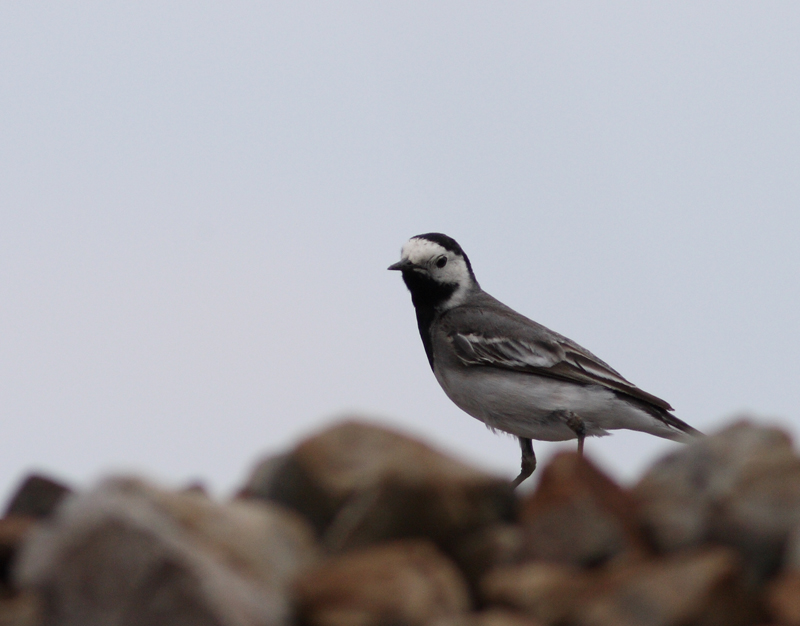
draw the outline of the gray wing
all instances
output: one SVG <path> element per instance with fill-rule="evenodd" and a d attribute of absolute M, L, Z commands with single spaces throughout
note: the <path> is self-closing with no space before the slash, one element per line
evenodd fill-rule
<path fill-rule="evenodd" d="M 488 366 L 552 377 L 579 383 L 600 385 L 665 410 L 673 410 L 667 402 L 640 389 L 628 381 L 607 364 L 574 342 L 519 314 L 485 293 L 474 305 L 457 307 L 445 313 L 442 319 L 442 326 L 459 360 L 466 366 Z"/>

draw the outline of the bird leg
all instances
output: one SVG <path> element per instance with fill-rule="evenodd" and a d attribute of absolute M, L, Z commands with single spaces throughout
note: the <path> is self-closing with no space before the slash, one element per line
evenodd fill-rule
<path fill-rule="evenodd" d="M 529 438 L 520 437 L 518 438 L 522 453 L 521 460 L 521 469 L 520 474 L 516 477 L 512 483 L 512 488 L 515 488 L 532 474 L 536 467 L 536 459 L 533 448 L 531 439 Z"/>
<path fill-rule="evenodd" d="M 575 432 L 578 440 L 578 452 L 582 457 L 584 448 L 584 440 L 586 433 L 585 425 L 582 419 L 576 414 L 570 411 L 566 411 L 565 414 L 566 422 L 567 426 Z"/>

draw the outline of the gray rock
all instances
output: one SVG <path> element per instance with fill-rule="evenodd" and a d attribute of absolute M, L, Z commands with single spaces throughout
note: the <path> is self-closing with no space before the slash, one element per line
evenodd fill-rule
<path fill-rule="evenodd" d="M 312 529 L 297 515 L 264 504 L 243 502 L 220 506 L 201 494 L 168 492 L 136 479 L 114 479 L 103 482 L 94 491 L 68 499 L 59 509 L 53 520 L 40 526 L 28 540 L 21 553 L 17 574 L 22 587 L 37 592 L 44 599 L 44 625 L 75 626 L 127 625 L 262 626 L 285 624 L 290 613 L 286 590 L 295 576 L 317 558 Z"/>
<path fill-rule="evenodd" d="M 438 619 L 461 614 L 469 610 L 470 602 L 466 584 L 456 566 L 430 542 L 423 540 L 401 540 L 337 555 L 309 570 L 299 578 L 295 586 L 295 594 L 300 622 L 309 626 L 375 626 L 391 624 L 401 624 L 407 626 L 421 626 Z"/>
<path fill-rule="evenodd" d="M 277 501 L 300 512 L 311 520 L 330 550 L 349 549 L 396 538 L 411 537 L 428 537 L 444 548 L 458 535 L 513 518 L 515 503 L 512 489 L 507 481 L 487 475 L 447 456 L 416 440 L 387 429 L 359 422 L 346 422 L 328 429 L 304 441 L 288 455 L 267 460 L 256 468 L 241 493 L 245 497 Z"/>
<path fill-rule="evenodd" d="M 667 552 L 712 542 L 733 546 L 744 557 L 751 579 L 755 581 L 770 575 L 778 568 L 790 532 L 800 521 L 800 461 L 787 434 L 777 429 L 757 426 L 743 420 L 714 435 L 696 440 L 660 461 L 644 476 L 633 492 L 640 504 L 643 521 L 657 548 Z"/>

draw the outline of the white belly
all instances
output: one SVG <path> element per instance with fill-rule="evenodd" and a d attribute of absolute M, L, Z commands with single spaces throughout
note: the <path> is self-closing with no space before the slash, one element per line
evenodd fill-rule
<path fill-rule="evenodd" d="M 672 439 L 677 432 L 634 404 L 624 401 L 611 391 L 598 385 L 581 385 L 552 378 L 488 367 L 450 367 L 446 376 L 437 368 L 435 376 L 449 398 L 464 411 L 487 424 L 491 428 L 507 432 L 517 436 L 547 441 L 562 441 L 576 438 L 575 432 L 565 423 L 565 412 L 572 412 L 582 420 L 588 436 L 600 436 L 608 434 L 607 430 L 622 429 L 637 430 Z"/>

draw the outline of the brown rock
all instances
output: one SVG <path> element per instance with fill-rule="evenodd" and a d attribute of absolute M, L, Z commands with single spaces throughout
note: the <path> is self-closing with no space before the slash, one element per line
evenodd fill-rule
<path fill-rule="evenodd" d="M 573 565 L 545 562 L 532 562 L 519 565 L 503 566 L 496 568 L 487 574 L 481 582 L 481 595 L 486 604 L 509 607 L 522 612 L 544 624 L 559 624 L 568 622 L 580 599 L 587 594 L 594 582 L 595 575 Z"/>
<path fill-rule="evenodd" d="M 434 621 L 428 626 L 541 626 L 542 623 L 535 620 L 521 613 L 502 609 L 494 608 L 479 612 L 462 614 L 457 616 L 453 616 Z"/>
<path fill-rule="evenodd" d="M 364 626 L 388 624 L 421 625 L 437 619 L 466 612 L 470 606 L 466 584 L 454 564 L 431 543 L 423 540 L 402 540 L 358 550 L 336 556 L 306 572 L 296 583 L 295 590 L 300 621 L 311 626 Z"/>
<path fill-rule="evenodd" d="M 464 574 L 474 596 L 479 597 L 479 584 L 481 580 L 488 571 L 500 565 L 507 565 L 518 562 L 520 558 L 524 535 L 520 526 L 509 524 L 496 524 L 462 536 L 450 546 L 449 553 Z"/>
<path fill-rule="evenodd" d="M 325 537 L 326 546 L 334 550 L 363 546 L 390 539 L 408 537 L 429 537 L 444 547 L 453 541 L 454 536 L 513 518 L 515 502 L 513 493 L 507 481 L 491 477 L 448 457 L 413 439 L 386 429 L 358 422 L 346 422 L 330 428 L 300 444 L 291 454 L 266 461 L 256 468 L 241 495 L 276 501 L 295 509 L 308 517 Z"/>
<path fill-rule="evenodd" d="M 151 626 L 190 624 L 198 626 L 262 626 L 285 623 L 289 610 L 285 593 L 294 576 L 317 557 L 311 528 L 298 516 L 265 504 L 242 502 L 221 506 L 200 494 L 167 492 L 132 478 L 106 481 L 93 491 L 67 500 L 50 522 L 39 525 L 26 542 L 20 555 L 18 574 L 23 588 L 35 591 L 44 597 L 44 623 L 62 626 L 104 624 L 147 624 Z"/>
<path fill-rule="evenodd" d="M 19 593 L 12 596 L 0 598 L 0 626 L 38 626 L 42 624 L 42 618 L 39 599 L 33 594 L 29 593 Z"/>
<path fill-rule="evenodd" d="M 756 623 L 759 616 L 756 602 L 742 584 L 740 562 L 735 553 L 724 547 L 692 553 L 685 553 L 653 561 L 630 564 L 610 569 L 580 602 L 573 616 L 573 623 L 577 626 L 679 626 L 689 624 L 696 626 L 744 626 Z"/>
<path fill-rule="evenodd" d="M 788 435 L 780 430 L 755 426 L 747 422 L 740 422 L 714 435 L 696 440 L 655 464 L 633 491 L 640 504 L 644 523 L 655 544 L 665 552 L 698 545 L 711 541 L 736 548 L 744 558 L 751 579 L 758 580 L 772 574 L 779 564 L 790 531 L 800 523 L 800 459 L 795 455 Z"/>
<path fill-rule="evenodd" d="M 72 492 L 70 488 L 50 478 L 32 473 L 24 479 L 7 505 L 4 516 L 28 516 L 38 518 L 44 518 L 50 516 L 63 499 Z"/>
<path fill-rule="evenodd" d="M 14 515 L 0 519 L 0 594 L 7 595 L 14 590 L 14 584 L 11 578 L 11 572 L 13 564 L 19 549 L 35 522 L 34 518 L 25 516 Z"/>
<path fill-rule="evenodd" d="M 588 570 L 565 564 L 538 562 L 496 568 L 485 577 L 481 585 L 484 600 L 489 604 L 504 606 L 523 612 L 544 624 L 586 626 L 734 626 L 752 624 L 758 615 L 756 601 L 742 584 L 739 560 L 735 553 L 724 547 L 693 553 L 688 553 L 647 561 L 615 562 L 606 567 Z"/>
<path fill-rule="evenodd" d="M 596 565 L 623 554 L 630 557 L 645 553 L 646 543 L 638 523 L 635 501 L 584 457 L 572 452 L 558 454 L 543 470 L 536 491 L 522 503 L 520 522 L 524 530 L 523 555 L 527 558 L 586 565 Z"/>
<path fill-rule="evenodd" d="M 783 569 L 800 572 L 800 525 L 798 525 L 790 533 L 782 560 Z"/>
<path fill-rule="evenodd" d="M 775 622 L 785 626 L 800 626 L 800 572 L 794 571 L 786 571 L 768 584 L 766 592 L 766 599 L 767 611 Z"/>

